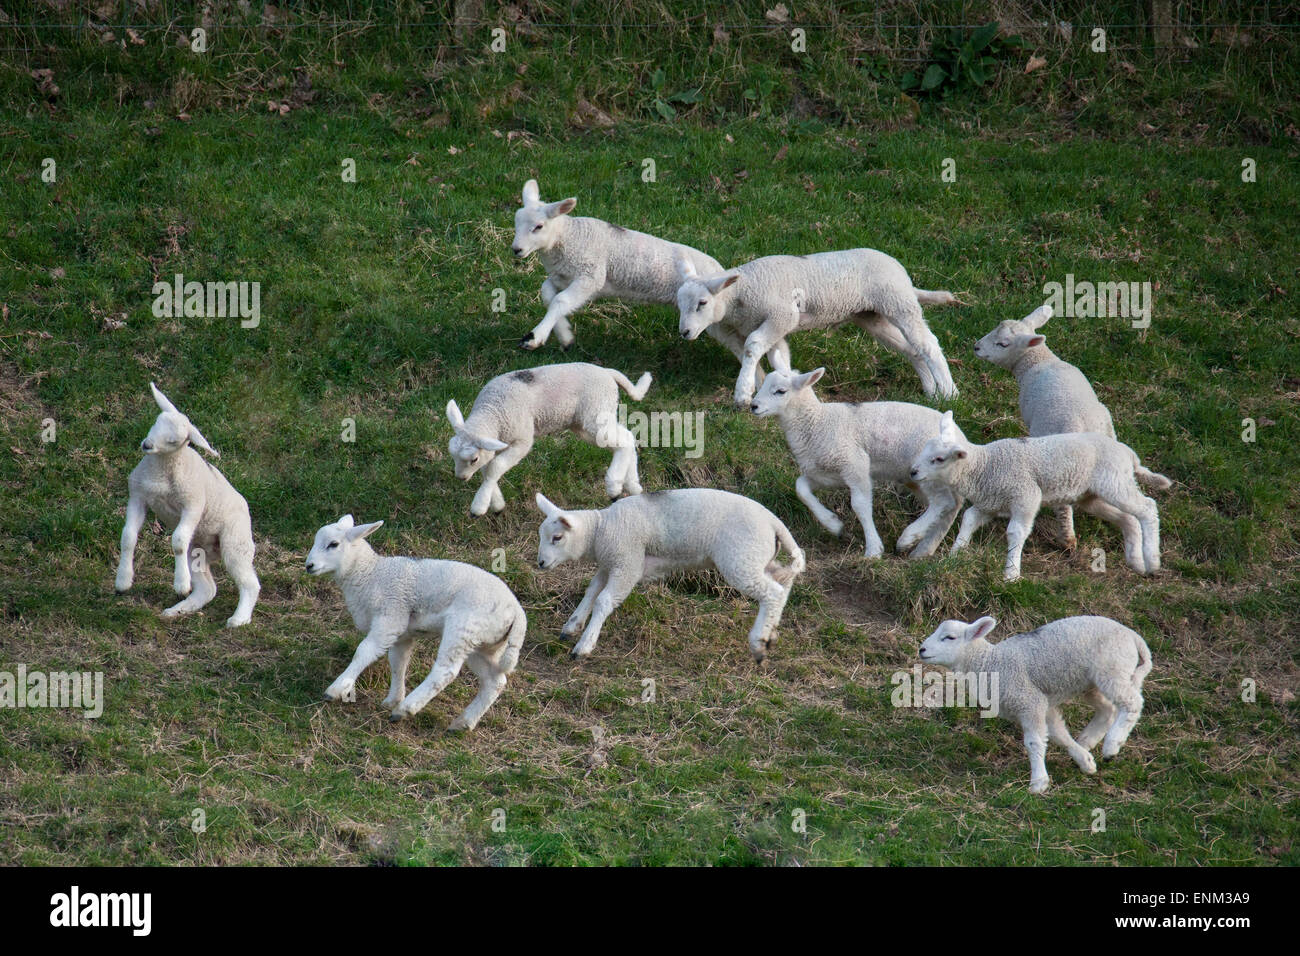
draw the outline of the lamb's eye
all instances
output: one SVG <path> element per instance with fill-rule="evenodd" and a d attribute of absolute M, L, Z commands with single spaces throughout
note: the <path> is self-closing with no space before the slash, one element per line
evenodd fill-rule
<path fill-rule="evenodd" d="M 697 311 L 702 309 L 708 304 L 707 300 L 703 300 L 698 303 L 697 307 Z"/>
<path fill-rule="evenodd" d="M 944 641 L 950 641 L 954 639 L 953 636 L 949 635 L 945 635 L 942 639 Z"/>
<path fill-rule="evenodd" d="M 543 223 L 539 223 L 534 226 L 532 231 L 535 232 L 540 231 L 543 227 Z"/>
<path fill-rule="evenodd" d="M 552 543 L 559 543 L 563 537 L 563 533 L 557 533 L 551 539 Z"/>
<path fill-rule="evenodd" d="M 774 391 L 774 394 L 779 395 L 783 395 L 787 393 L 787 389 L 778 389 Z"/>
<path fill-rule="evenodd" d="M 941 463 L 945 460 L 943 457 L 935 457 L 931 462 L 936 464 Z"/>
<path fill-rule="evenodd" d="M 1002 342 L 998 342 L 998 347 L 1003 348 L 1007 348 L 1009 345 L 1009 343 Z"/>
<path fill-rule="evenodd" d="M 338 541 L 332 541 L 327 545 L 327 550 L 331 550 L 336 548 L 340 545 Z"/>

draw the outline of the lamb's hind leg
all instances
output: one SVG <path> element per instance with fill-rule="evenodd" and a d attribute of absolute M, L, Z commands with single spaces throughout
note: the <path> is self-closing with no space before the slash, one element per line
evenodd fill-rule
<path fill-rule="evenodd" d="M 251 614 L 260 593 L 260 583 L 254 569 L 254 552 L 252 548 L 235 546 L 223 542 L 222 547 L 223 562 L 227 572 L 235 583 L 239 591 L 239 598 L 237 606 L 233 614 L 226 622 L 226 627 L 236 627 L 248 624 L 251 619 Z"/>
<path fill-rule="evenodd" d="M 1056 707 L 1049 707 L 1047 715 L 1047 727 L 1049 735 L 1049 739 L 1065 747 L 1070 756 L 1084 773 L 1093 775 L 1096 771 L 1095 762 L 1088 750 L 1072 738 L 1065 723 L 1062 715 Z"/>
<path fill-rule="evenodd" d="M 1092 688 L 1084 695 L 1084 699 L 1094 710 L 1094 716 L 1077 738 L 1078 745 L 1086 750 L 1090 750 L 1101 740 L 1112 723 L 1116 714 L 1116 710 L 1109 700 L 1096 689 Z"/>
<path fill-rule="evenodd" d="M 1060 505 L 1055 508 L 1058 526 L 1057 531 L 1058 540 L 1066 549 L 1073 551 L 1077 546 L 1077 537 L 1075 531 L 1073 519 L 1073 508 L 1069 505 Z"/>
<path fill-rule="evenodd" d="M 1120 528 L 1123 538 L 1126 564 L 1140 573 L 1144 573 L 1145 561 L 1143 554 L 1144 535 L 1139 521 L 1130 514 L 1098 498 L 1091 498 L 1080 503 L 1080 509 Z"/>
<path fill-rule="evenodd" d="M 1140 689 L 1130 680 L 1117 679 L 1099 681 L 1098 691 L 1114 703 L 1116 710 L 1115 717 L 1104 737 L 1101 751 L 1104 759 L 1113 758 L 1125 743 L 1141 715 L 1144 703 Z"/>
<path fill-rule="evenodd" d="M 730 554 L 714 562 L 723 577 L 732 587 L 759 603 L 757 614 L 748 636 L 749 647 L 756 662 L 763 661 L 775 640 L 775 631 L 779 625 L 790 590 L 773 577 L 768 568 L 771 558 L 760 562 L 753 559 Z"/>
<path fill-rule="evenodd" d="M 413 634 L 409 634 L 389 648 L 388 655 L 390 670 L 390 691 L 380 706 L 387 709 L 394 709 L 405 699 L 407 692 L 407 674 L 415 643 Z"/>
<path fill-rule="evenodd" d="M 873 312 L 863 312 L 854 316 L 853 321 L 881 345 L 904 356 L 912 366 L 920 379 L 924 394 L 933 395 L 936 390 L 936 381 L 930 364 L 922 353 L 916 349 L 900 331 L 883 317 Z"/>
<path fill-rule="evenodd" d="M 458 617 L 452 617 L 445 623 L 437 657 L 430 673 L 391 713 L 390 720 L 395 722 L 418 713 L 458 675 L 468 656 L 472 653 L 478 628 L 473 621 Z"/>
<path fill-rule="evenodd" d="M 161 617 L 170 618 L 193 613 L 201 609 L 215 597 L 217 590 L 206 550 L 201 547 L 191 547 L 189 555 L 189 567 L 191 579 L 191 590 L 188 596 L 176 604 L 163 611 Z"/>
<path fill-rule="evenodd" d="M 937 339 L 926 323 L 919 303 L 913 301 L 906 304 L 901 312 L 887 315 L 886 319 L 899 331 L 915 352 L 921 355 L 932 376 L 937 392 L 944 397 L 956 397 L 957 391 L 941 348 Z"/>
<path fill-rule="evenodd" d="M 491 652 L 483 650 L 472 652 L 467 659 L 467 666 L 479 681 L 480 689 L 463 713 L 450 723 L 449 730 L 457 731 L 461 730 L 470 731 L 474 729 L 484 714 L 498 698 L 506 686 L 507 676 L 497 665 L 496 660 L 505 649 L 504 641 Z"/>

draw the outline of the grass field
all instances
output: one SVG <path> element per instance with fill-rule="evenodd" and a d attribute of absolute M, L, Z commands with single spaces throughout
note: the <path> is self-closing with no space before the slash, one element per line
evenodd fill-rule
<path fill-rule="evenodd" d="M 180 121 L 162 107 L 86 89 L 54 110 L 28 108 L 0 118 L 4 287 L 0 288 L 0 669 L 103 670 L 107 705 L 98 721 L 63 711 L 0 710 L 0 863 L 298 863 L 1255 864 L 1300 862 L 1297 670 L 1300 355 L 1297 144 L 1087 135 L 927 109 L 920 126 L 848 126 L 755 113 L 699 122 L 621 122 L 610 130 L 545 129 L 517 138 L 491 120 L 425 123 L 363 98 L 316 103 L 283 115 L 211 105 Z M 967 305 L 926 311 L 962 393 L 951 407 L 973 441 L 1021 435 L 1014 379 L 970 353 L 976 337 L 1042 303 L 1045 281 L 1152 281 L 1156 292 L 1151 328 L 1134 331 L 1126 319 L 1055 318 L 1044 330 L 1057 353 L 1083 368 L 1143 462 L 1177 482 L 1160 496 L 1165 570 L 1148 580 L 1125 568 L 1116 529 L 1082 516 L 1078 553 L 1060 551 L 1045 513 L 1026 548 L 1023 580 L 1002 583 L 1003 528 L 991 524 L 968 553 L 919 562 L 863 560 L 860 528 L 832 540 L 794 496 L 795 469 L 778 428 L 730 405 L 736 362 L 712 341 L 681 342 L 672 309 L 604 304 L 577 314 L 575 358 L 657 376 L 644 409 L 705 410 L 703 456 L 643 448 L 645 487 L 718 486 L 753 496 L 784 519 L 809 555 L 768 664 L 754 666 L 743 640 L 755 608 L 707 574 L 638 590 L 609 621 L 593 658 L 575 665 L 558 633 L 591 569 L 536 570 L 536 490 L 573 507 L 600 507 L 607 452 L 570 440 L 544 440 L 504 481 L 505 513 L 471 520 L 472 488 L 453 479 L 442 410 L 451 397 L 465 408 L 496 373 L 562 358 L 556 346 L 525 354 L 515 344 L 540 316 L 541 265 L 510 257 L 511 217 L 530 175 L 550 200 L 577 194 L 579 212 L 695 244 L 729 265 L 763 254 L 874 246 L 899 258 L 922 288 L 953 290 Z M 491 565 L 496 548 L 530 619 L 524 655 L 502 698 L 469 737 L 444 730 L 475 690 L 467 674 L 409 723 L 387 723 L 385 664 L 366 672 L 351 706 L 320 703 L 359 640 L 335 586 L 301 571 L 315 529 L 345 512 L 384 522 L 376 549 Z M 1048 748 L 1053 789 L 1033 798 L 1017 728 L 960 711 L 894 709 L 890 680 L 939 620 L 994 614 L 1004 635 L 1073 613 L 1109 614 L 1143 632 L 1155 657 L 1143 717 L 1121 757 L 1085 778 L 1058 747 Z M 129 472 L 154 415 L 151 378 L 201 427 L 252 510 L 263 592 L 250 627 L 224 630 L 236 593 L 221 571 L 218 596 L 201 616 L 165 623 L 156 612 L 174 602 L 167 535 L 145 524 L 131 593 L 115 597 L 112 586 Z M 822 398 L 924 401 L 911 368 L 855 330 L 805 334 L 791 343 L 799 367 L 828 366 Z M 188 279 L 261 282 L 261 320 L 153 317 L 151 285 L 178 272 Z M 907 495 L 878 494 L 877 522 L 888 545 L 916 512 Z M 422 679 L 434 656 L 426 642 L 411 668 Z M 41 181 L 42 158 L 57 159 L 57 182 Z M 1244 156 L 1258 162 L 1258 182 L 1241 181 Z M 341 181 L 343 159 L 356 159 L 357 183 Z M 1092 548 L 1106 550 L 1106 572 L 1092 572 Z M 944 159 L 955 159 L 956 182 L 940 181 Z M 847 495 L 826 498 L 847 516 Z"/>

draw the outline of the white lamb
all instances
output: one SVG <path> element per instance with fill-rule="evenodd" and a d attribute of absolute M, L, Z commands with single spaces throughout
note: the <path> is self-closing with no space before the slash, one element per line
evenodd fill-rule
<path fill-rule="evenodd" d="M 926 489 L 940 484 L 970 502 L 952 550 L 964 548 L 977 530 L 994 517 L 1008 518 L 1005 580 L 1016 580 L 1020 575 L 1021 552 L 1040 507 L 1072 504 L 1121 528 L 1124 537 L 1126 562 L 1139 573 L 1152 574 L 1160 568 L 1158 508 L 1154 500 L 1143 495 L 1136 480 L 1155 488 L 1169 487 L 1170 480 L 1143 467 L 1131 448 L 1109 437 L 1093 433 L 1071 433 L 1030 438 L 1004 439 L 984 445 L 971 444 L 961 436 L 949 411 L 942 415 L 938 436 L 930 439 L 912 464 L 911 477 Z"/>
<path fill-rule="evenodd" d="M 812 386 L 824 376 L 824 367 L 807 373 L 778 369 L 767 375 L 750 408 L 760 417 L 776 416 L 801 473 L 795 491 L 823 526 L 837 537 L 843 530 L 843 522 L 816 498 L 815 489 L 849 487 L 853 509 L 864 530 L 867 558 L 881 557 L 885 549 L 872 519 L 873 489 L 877 483 L 906 484 L 926 506 L 926 512 L 904 531 L 897 544 L 898 550 L 918 559 L 932 554 L 960 510 L 962 501 L 943 485 L 932 485 L 929 495 L 909 478 L 913 461 L 940 424 L 940 412 L 921 406 L 902 402 L 828 403 L 820 401 Z"/>
<path fill-rule="evenodd" d="M 958 394 L 939 344 L 923 318 L 921 304 L 950 304 L 958 301 L 948 291 L 932 292 L 914 288 L 906 270 L 897 260 L 881 252 L 866 248 L 799 256 L 767 256 L 728 271 L 704 273 L 689 259 L 678 263 L 681 284 L 676 293 L 682 336 L 691 341 L 705 330 L 721 324 L 745 342 L 735 392 L 736 404 L 747 406 L 758 386 L 759 360 L 766 354 L 773 368 L 790 366 L 786 336 L 798 330 L 835 327 L 849 321 L 857 324 L 881 344 L 906 356 L 920 377 L 925 393 L 951 397 Z"/>
<path fill-rule="evenodd" d="M 538 567 L 548 570 L 570 560 L 594 561 L 599 567 L 578 606 L 561 631 L 571 637 L 587 624 L 570 655 L 576 659 L 591 654 L 607 615 L 624 601 L 639 582 L 687 569 L 715 568 L 730 585 L 759 603 L 758 615 L 749 633 L 749 647 L 756 661 L 763 660 L 772 643 L 795 577 L 806 567 L 804 555 L 783 523 L 763 506 L 747 498 L 724 491 L 708 489 L 681 489 L 648 493 L 616 502 L 603 510 L 564 511 L 539 493 L 535 501 L 546 517 L 539 530 Z M 774 560 L 781 547 L 792 557 L 785 567 Z"/>
<path fill-rule="evenodd" d="M 1023 319 L 1004 321 L 975 344 L 974 351 L 977 356 L 1013 373 L 1018 383 L 1021 416 L 1031 437 L 1070 432 L 1092 432 L 1116 438 L 1110 411 L 1101 403 L 1087 379 L 1078 368 L 1058 358 L 1045 343 L 1045 336 L 1037 331 L 1054 315 L 1050 305 L 1043 305 Z M 1071 506 L 1063 505 L 1057 508 L 1062 542 L 1071 549 L 1077 545 Z"/>
<path fill-rule="evenodd" d="M 500 579 L 482 569 L 456 561 L 379 556 L 364 539 L 384 522 L 356 525 L 351 514 L 319 529 L 305 564 L 306 571 L 315 576 L 334 574 L 356 627 L 365 633 L 349 665 L 324 692 L 327 700 L 351 699 L 356 680 L 365 669 L 387 652 L 391 674 L 390 691 L 380 706 L 392 709 L 390 720 L 397 721 L 419 712 L 458 675 L 464 664 L 479 680 L 479 693 L 450 725 L 450 730 L 472 730 L 504 689 L 509 674 L 515 669 L 526 632 L 526 613 L 512 592 Z M 408 696 L 405 680 L 417 633 L 440 633 L 436 662 L 427 678 Z"/>
<path fill-rule="evenodd" d="M 949 668 L 956 675 L 997 675 L 998 715 L 1020 722 L 1031 768 L 1030 793 L 1043 793 L 1050 785 L 1044 757 L 1048 739 L 1065 747 L 1084 774 L 1096 773 L 1096 765 L 1090 751 L 1103 736 L 1102 757 L 1109 759 L 1117 754 L 1138 721 L 1143 707 L 1142 684 L 1152 665 L 1150 650 L 1140 634 L 1107 617 L 1081 616 L 1057 620 L 1028 633 L 1011 636 L 994 645 L 985 640 L 998 622 L 986 616 L 970 624 L 955 620 L 945 621 L 920 645 L 920 660 Z M 1060 710 L 1061 703 L 1081 695 L 1096 713 L 1076 741 L 1070 735 Z"/>
<path fill-rule="evenodd" d="M 239 601 L 226 626 L 235 627 L 248 624 L 261 588 L 253 566 L 255 548 L 247 502 L 217 469 L 194 450 L 194 446 L 215 457 L 220 457 L 196 428 L 151 382 L 149 387 L 161 412 L 140 447 L 146 455 L 128 476 L 129 495 L 114 588 L 119 594 L 131 589 L 134 577 L 133 560 L 139 531 L 150 509 L 172 530 L 171 545 L 175 560 L 173 588 L 184 599 L 161 613 L 166 618 L 197 612 L 217 595 L 210 564 L 219 555 L 239 590 Z"/>
<path fill-rule="evenodd" d="M 545 343 L 553 329 L 565 349 L 575 340 L 568 317 L 591 301 L 607 298 L 643 303 L 674 304 L 679 283 L 676 260 L 682 257 L 707 274 L 723 271 L 719 263 L 699 250 L 594 218 L 568 216 L 578 203 L 575 197 L 547 204 L 540 200 L 538 183 L 530 179 L 523 188 L 522 207 L 515 212 L 514 256 L 522 259 L 537 251 L 548 275 L 540 290 L 547 311 L 542 321 L 520 341 L 523 348 L 536 349 Z M 739 357 L 744 343 L 723 328 L 712 334 Z"/>
<path fill-rule="evenodd" d="M 482 469 L 483 480 L 471 503 L 470 514 L 476 516 L 503 510 L 506 505 L 498 484 L 503 475 L 527 455 L 537 437 L 570 429 L 586 441 L 615 449 L 604 481 L 611 500 L 626 491 L 633 496 L 640 493 L 636 436 L 618 421 L 619 387 L 635 400 L 643 399 L 653 379 L 646 371 L 634 386 L 621 372 L 586 363 L 564 363 L 507 373 L 491 379 L 482 389 L 466 419 L 454 400 L 448 402 L 446 415 L 455 432 L 448 445 L 457 477 L 466 480 Z"/>

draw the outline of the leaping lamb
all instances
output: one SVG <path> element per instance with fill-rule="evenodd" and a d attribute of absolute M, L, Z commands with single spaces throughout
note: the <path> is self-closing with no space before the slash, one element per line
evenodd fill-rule
<path fill-rule="evenodd" d="M 350 697 L 360 674 L 387 652 L 391 674 L 390 690 L 380 706 L 391 709 L 392 722 L 417 714 L 458 675 L 465 664 L 479 681 L 479 692 L 462 714 L 451 722 L 450 730 L 472 730 L 501 693 L 517 663 L 526 632 L 526 614 L 515 596 L 500 578 L 474 566 L 455 561 L 379 556 L 364 539 L 383 524 L 382 520 L 358 526 L 350 514 L 318 530 L 304 569 L 314 576 L 333 574 L 356 627 L 365 633 L 349 665 L 324 693 L 329 702 Z M 407 695 L 406 675 L 417 634 L 440 633 L 436 662 L 427 678 Z"/>
<path fill-rule="evenodd" d="M 675 261 L 682 257 L 707 274 L 723 271 L 718 261 L 694 248 L 593 218 L 569 216 L 578 203 L 576 197 L 550 203 L 541 202 L 537 180 L 529 179 L 522 189 L 522 206 L 516 212 L 512 253 L 521 260 L 536 251 L 548 275 L 539 292 L 547 311 L 542 321 L 521 340 L 521 348 L 536 349 L 545 343 L 554 329 L 561 346 L 567 349 L 575 339 L 568 317 L 590 302 L 608 297 L 636 303 L 674 304 L 679 281 Z M 712 334 L 740 358 L 743 342 L 723 329 Z"/>
<path fill-rule="evenodd" d="M 626 491 L 634 496 L 642 491 L 637 470 L 637 437 L 619 421 L 618 410 L 620 388 L 636 401 L 643 399 L 653 379 L 646 371 L 634 386 L 621 372 L 586 363 L 564 363 L 505 373 L 490 380 L 479 393 L 468 417 L 464 417 L 454 400 L 449 401 L 445 413 L 455 432 L 448 445 L 458 479 L 467 480 L 482 469 L 483 480 L 471 503 L 470 514 L 476 516 L 505 509 L 505 500 L 499 488 L 499 480 L 529 453 L 536 437 L 571 430 L 587 442 L 613 449 L 613 457 L 605 478 L 606 492 L 612 500 Z"/>
<path fill-rule="evenodd" d="M 1153 666 L 1149 647 L 1138 633 L 1107 617 L 1079 616 L 1057 620 L 1028 633 L 1009 636 L 995 645 L 986 640 L 998 622 L 986 616 L 970 624 L 955 620 L 944 621 L 922 644 L 919 653 L 921 660 L 946 667 L 956 675 L 996 675 L 998 715 L 1020 722 L 1031 768 L 1030 793 L 1043 793 L 1050 785 L 1044 757 L 1048 740 L 1063 745 L 1084 774 L 1096 773 L 1096 764 L 1089 751 L 1102 739 L 1102 758 L 1113 758 L 1127 740 L 1143 709 L 1142 683 Z M 1059 707 L 1063 702 L 1081 695 L 1096 713 L 1076 741 L 1070 735 Z"/>
<path fill-rule="evenodd" d="M 955 396 L 957 391 L 938 341 L 926 323 L 920 306 L 957 303 L 951 292 L 915 289 L 907 272 L 896 259 L 873 249 L 862 248 L 801 256 L 778 255 L 760 258 L 728 271 L 702 272 L 694 262 L 683 258 L 678 265 L 681 284 L 676 293 L 680 332 L 688 341 L 719 325 L 744 342 L 741 367 L 735 390 L 735 403 L 747 407 L 759 383 L 759 362 L 765 354 L 774 368 L 790 366 L 787 336 L 795 331 L 836 327 L 850 321 L 860 326 L 880 344 L 905 356 L 914 368 L 927 395 Z"/>
<path fill-rule="evenodd" d="M 166 619 L 199 611 L 217 595 L 210 564 L 219 556 L 239 589 L 239 601 L 226 626 L 235 627 L 248 624 L 261 587 L 252 564 L 255 550 L 248 504 L 216 467 L 193 449 L 198 448 L 214 457 L 220 457 L 190 420 L 151 382 L 151 393 L 161 411 L 140 447 L 146 455 L 128 477 L 129 495 L 114 588 L 119 594 L 130 590 L 134 579 L 133 561 L 139 531 L 150 509 L 172 530 L 171 545 L 175 563 L 173 589 L 184 599 L 161 613 Z"/>

